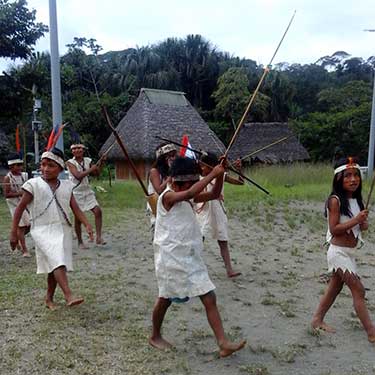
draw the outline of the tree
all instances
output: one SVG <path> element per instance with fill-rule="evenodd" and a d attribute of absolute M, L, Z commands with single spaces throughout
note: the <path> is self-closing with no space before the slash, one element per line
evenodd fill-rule
<path fill-rule="evenodd" d="M 27 7 L 27 0 L 18 0 L 12 3 L 7 0 L 0 0 L 0 57 L 5 57 L 13 59 L 20 58 L 24 59 L 30 56 L 34 49 L 33 47 L 38 39 L 44 35 L 44 33 L 48 31 L 48 27 L 44 24 L 35 22 L 35 10 L 30 11 Z"/>

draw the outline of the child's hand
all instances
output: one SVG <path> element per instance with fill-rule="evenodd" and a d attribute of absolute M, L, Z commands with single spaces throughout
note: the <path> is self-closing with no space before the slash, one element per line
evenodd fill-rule
<path fill-rule="evenodd" d="M 90 241 L 94 241 L 94 237 L 93 230 L 92 226 L 89 224 L 86 225 L 86 230 L 89 236 Z"/>
<path fill-rule="evenodd" d="M 360 211 L 356 217 L 355 217 L 359 225 L 360 224 L 361 224 L 365 222 L 366 220 L 367 222 L 368 214 L 369 211 L 367 210 L 364 210 Z"/>
<path fill-rule="evenodd" d="M 367 230 L 369 225 L 368 226 L 368 221 L 365 221 L 360 224 L 360 229 L 363 230 Z"/>
<path fill-rule="evenodd" d="M 15 250 L 17 246 L 18 242 L 18 238 L 16 230 L 14 233 L 13 230 L 10 234 L 10 245 L 12 250 Z"/>

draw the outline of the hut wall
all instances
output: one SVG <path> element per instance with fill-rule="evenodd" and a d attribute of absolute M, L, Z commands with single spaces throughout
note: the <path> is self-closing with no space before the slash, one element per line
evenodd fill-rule
<path fill-rule="evenodd" d="M 128 161 L 121 160 L 117 160 L 115 163 L 115 171 L 116 179 L 121 180 L 136 179 L 136 177 L 131 168 Z M 143 160 L 135 160 L 137 161 L 133 161 L 139 174 L 143 180 L 146 180 L 147 176 L 148 173 L 151 167 L 151 163 L 147 161 Z"/>

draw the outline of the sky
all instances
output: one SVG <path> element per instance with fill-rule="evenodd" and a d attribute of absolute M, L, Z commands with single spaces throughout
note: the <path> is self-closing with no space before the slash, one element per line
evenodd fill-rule
<path fill-rule="evenodd" d="M 95 38 L 102 47 L 104 52 L 154 44 L 171 37 L 183 38 L 190 34 L 200 34 L 220 50 L 228 52 L 241 58 L 250 58 L 261 64 L 268 64 L 279 41 L 295 9 L 296 16 L 274 62 L 304 63 L 313 63 L 322 56 L 331 55 L 337 51 L 345 51 L 353 56 L 365 58 L 375 55 L 375 33 L 365 32 L 364 29 L 375 29 L 375 11 L 374 0 L 191 0 L 187 1 L 167 0 L 56 0 L 57 8 L 59 43 L 60 54 L 66 53 L 66 44 L 73 42 L 74 37 Z M 49 24 L 49 0 L 28 0 L 28 7 L 36 10 L 37 21 Z M 36 46 L 37 51 L 49 51 L 49 33 L 45 37 L 39 40 Z M 0 72 L 10 64 L 5 59 L 0 59 Z"/>

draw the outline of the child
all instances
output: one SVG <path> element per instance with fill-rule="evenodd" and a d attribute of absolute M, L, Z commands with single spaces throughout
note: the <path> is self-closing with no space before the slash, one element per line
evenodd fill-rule
<path fill-rule="evenodd" d="M 217 240 L 224 263 L 228 278 L 234 278 L 242 274 L 233 270 L 230 257 L 228 243 L 228 221 L 223 203 L 224 199 L 222 190 L 219 198 L 202 204 L 198 204 L 196 209 L 198 221 L 201 227 L 203 238 L 205 238 L 209 232 L 211 232 L 212 238 Z M 200 164 L 202 176 L 207 176 L 214 166 L 216 166 L 219 162 L 216 156 L 212 153 L 202 154 L 200 159 L 201 163 Z M 243 179 L 235 179 L 225 174 L 224 181 L 236 185 L 243 185 Z M 207 191 L 211 191 L 215 181 L 213 181 L 207 185 Z"/>
<path fill-rule="evenodd" d="M 176 158 L 173 163 L 171 169 L 172 184 L 164 190 L 158 199 L 154 241 L 155 261 L 156 276 L 159 289 L 159 296 L 155 304 L 152 316 L 153 329 L 148 343 L 159 349 L 165 349 L 172 345 L 161 336 L 161 328 L 165 314 L 172 302 L 184 302 L 192 297 L 199 296 L 206 310 L 207 318 L 216 338 L 220 351 L 220 357 L 229 356 L 234 352 L 243 348 L 246 342 L 232 343 L 226 339 L 220 315 L 216 303 L 216 296 L 214 292 L 214 286 L 209 277 L 208 272 L 201 255 L 203 247 L 201 232 L 190 200 L 194 198 L 202 201 L 217 198 L 222 188 L 224 168 L 220 165 L 216 166 L 206 177 L 199 181 L 199 167 L 194 160 L 186 158 Z M 211 192 L 201 193 L 205 186 L 216 177 L 216 182 Z"/>
<path fill-rule="evenodd" d="M 9 172 L 4 179 L 4 193 L 12 218 L 14 217 L 14 212 L 23 194 L 21 187 L 27 180 L 28 176 L 26 172 L 22 172 L 23 167 L 23 163 L 18 154 L 11 154 L 8 159 Z M 19 245 L 23 254 L 23 257 L 30 257 L 31 255 L 28 251 L 25 239 L 25 235 L 30 231 L 30 221 L 28 212 L 25 210 L 19 222 L 17 230 L 17 236 L 19 240 Z"/>
<path fill-rule="evenodd" d="M 92 239 L 92 229 L 85 216 L 79 208 L 72 194 L 73 184 L 68 180 L 59 180 L 58 177 L 64 168 L 63 154 L 59 149 L 55 148 L 42 154 L 40 167 L 42 176 L 28 180 L 23 186 L 24 193 L 15 211 L 10 239 L 11 247 L 15 247 L 18 241 L 17 228 L 22 215 L 27 206 L 30 211 L 31 219 L 31 234 L 35 242 L 36 248 L 37 273 L 48 273 L 47 281 L 48 287 L 45 301 L 46 307 L 52 310 L 56 309 L 53 299 L 57 283 L 63 292 L 68 307 L 83 303 L 83 298 L 73 296 L 68 284 L 67 271 L 72 270 L 72 232 L 68 214 L 69 205 L 73 212 L 86 227 L 88 233 Z"/>
<path fill-rule="evenodd" d="M 327 254 L 328 268 L 332 275 L 327 288 L 312 319 L 312 327 L 334 333 L 336 331 L 323 321 L 326 314 L 345 284 L 349 287 L 352 295 L 355 310 L 368 336 L 368 341 L 375 343 L 375 327 L 372 323 L 365 302 L 365 289 L 357 273 L 357 268 L 355 258 L 358 252 L 357 245 L 362 242 L 361 231 L 368 228 L 367 218 L 368 210 L 364 208 L 361 191 L 362 183 L 359 165 L 353 162 L 352 158 L 340 160 L 335 167 L 332 191 L 326 203 L 326 211 L 328 222 L 327 241 L 329 245 Z"/>
<path fill-rule="evenodd" d="M 156 193 L 160 195 L 171 181 L 171 179 L 169 176 L 169 169 L 171 164 L 175 158 L 177 153 L 176 147 L 173 144 L 163 143 L 156 148 L 156 160 L 152 166 L 149 175 L 148 193 L 150 194 Z M 153 229 L 155 224 L 155 217 L 152 212 L 151 208 L 149 204 L 147 204 L 147 209 L 150 213 L 151 228 Z"/>
<path fill-rule="evenodd" d="M 91 175 L 99 175 L 102 167 L 92 163 L 91 159 L 83 156 L 86 148 L 83 144 L 74 144 L 70 146 L 74 158 L 68 160 L 67 164 L 70 180 L 74 183 L 73 193 L 79 207 L 84 212 L 91 210 L 93 213 L 95 218 L 96 240 L 96 244 L 104 246 L 105 242 L 102 238 L 102 211 L 96 199 L 94 191 L 90 188 L 88 176 Z M 79 248 L 86 249 L 89 247 L 83 242 L 82 238 L 81 221 L 75 216 L 74 223 L 75 231 L 77 236 Z"/>

